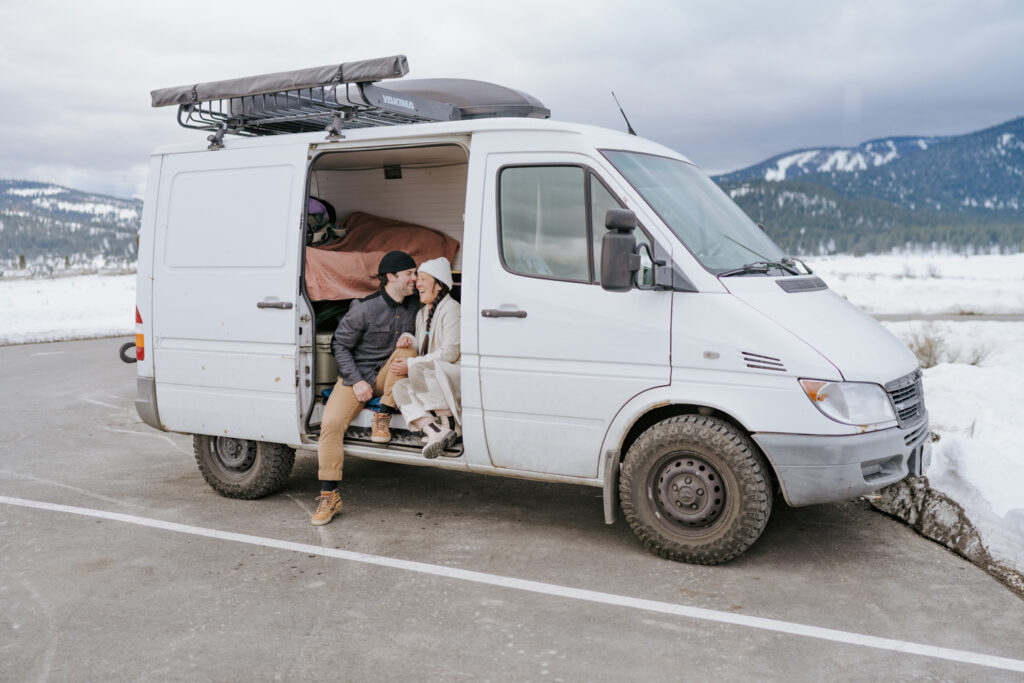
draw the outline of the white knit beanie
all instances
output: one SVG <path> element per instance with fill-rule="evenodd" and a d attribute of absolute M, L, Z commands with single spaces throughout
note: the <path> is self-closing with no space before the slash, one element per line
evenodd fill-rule
<path fill-rule="evenodd" d="M 447 286 L 449 290 L 453 287 L 453 282 L 450 264 L 447 258 L 440 257 L 423 262 L 419 267 L 417 271 L 426 273 L 430 275 L 440 282 Z"/>

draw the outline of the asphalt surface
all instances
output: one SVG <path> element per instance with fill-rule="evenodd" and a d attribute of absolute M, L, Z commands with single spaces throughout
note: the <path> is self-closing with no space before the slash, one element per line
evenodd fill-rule
<path fill-rule="evenodd" d="M 0 681 L 193 680 L 724 680 L 1024 680 L 1024 602 L 979 569 L 858 501 L 791 510 L 779 502 L 762 538 L 745 555 L 722 567 L 703 567 L 667 562 L 645 552 L 622 521 L 605 526 L 599 489 L 537 483 L 349 459 L 343 485 L 344 513 L 325 528 L 308 524 L 317 491 L 315 454 L 301 451 L 285 491 L 257 502 L 223 499 L 205 484 L 194 463 L 189 436 L 160 433 L 141 423 L 133 410 L 135 368 L 116 359 L 120 339 L 0 347 Z"/>

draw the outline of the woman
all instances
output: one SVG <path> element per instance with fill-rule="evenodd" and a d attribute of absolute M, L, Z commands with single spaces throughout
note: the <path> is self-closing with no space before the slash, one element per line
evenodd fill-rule
<path fill-rule="evenodd" d="M 419 266 L 416 285 L 422 307 L 417 314 L 415 325 L 415 338 L 407 334 L 402 336 L 397 343 L 398 348 L 413 346 L 418 355 L 406 361 L 407 378 L 398 382 L 393 389 L 393 397 L 410 427 L 426 433 L 423 455 L 428 458 L 436 458 L 457 439 L 461 424 L 460 409 L 460 304 L 450 296 L 453 281 L 449 261 L 442 257 L 427 261 Z"/>

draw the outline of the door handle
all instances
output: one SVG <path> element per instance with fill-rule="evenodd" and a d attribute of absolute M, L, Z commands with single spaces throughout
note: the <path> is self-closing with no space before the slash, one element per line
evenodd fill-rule
<path fill-rule="evenodd" d="M 523 318 L 527 317 L 527 312 L 522 310 L 487 309 L 483 309 L 480 314 L 486 318 L 499 318 L 504 317 Z"/>
<path fill-rule="evenodd" d="M 257 302 L 257 308 L 264 309 L 291 309 L 294 305 L 290 302 L 284 302 L 272 297 L 268 297 L 267 299 Z"/>

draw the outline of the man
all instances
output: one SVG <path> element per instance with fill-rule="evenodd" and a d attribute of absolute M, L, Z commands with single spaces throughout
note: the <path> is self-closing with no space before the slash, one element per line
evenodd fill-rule
<path fill-rule="evenodd" d="M 342 478 L 344 433 L 366 403 L 376 396 L 381 396 L 381 411 L 374 415 L 371 440 L 382 444 L 391 440 L 389 428 L 392 414 L 397 411 L 392 394 L 392 386 L 407 373 L 406 359 L 416 355 L 412 348 L 396 348 L 396 343 L 403 333 L 413 333 L 420 300 L 415 295 L 416 267 L 412 258 L 402 251 L 391 251 L 381 259 L 378 270 L 381 289 L 365 298 L 354 302 L 339 323 L 332 341 L 332 349 L 338 364 L 340 376 L 329 397 L 322 420 L 318 454 L 321 489 L 316 512 L 312 516 L 312 525 L 328 524 L 342 508 L 338 485 Z"/>

